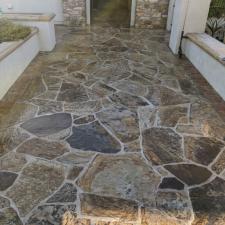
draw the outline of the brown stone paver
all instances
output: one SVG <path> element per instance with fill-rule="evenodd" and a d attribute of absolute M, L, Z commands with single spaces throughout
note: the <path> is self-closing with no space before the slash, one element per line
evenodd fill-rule
<path fill-rule="evenodd" d="M 40 53 L 30 65 L 0 103 L 0 225 L 10 224 L 15 225 L 105 225 L 212 225 L 225 224 L 225 115 L 225 103 L 215 92 L 193 66 L 185 58 L 179 59 L 172 54 L 168 47 L 168 35 L 165 31 L 153 30 L 125 29 L 93 27 L 89 30 L 78 28 L 58 26 L 58 39 L 56 49 L 50 53 Z"/>

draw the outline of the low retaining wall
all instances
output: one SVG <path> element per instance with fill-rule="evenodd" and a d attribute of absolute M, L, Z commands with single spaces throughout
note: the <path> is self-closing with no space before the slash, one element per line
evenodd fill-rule
<path fill-rule="evenodd" d="M 39 34 L 40 50 L 43 51 L 52 51 L 54 48 L 56 43 L 55 32 L 54 22 L 53 20 L 55 16 L 56 15 L 52 13 L 48 14 L 36 14 L 16 13 L 4 13 L 1 17 L 6 18 L 16 23 L 32 27 L 37 27 L 39 30 Z"/>
<path fill-rule="evenodd" d="M 36 27 L 35 29 L 33 29 L 31 34 L 24 40 L 13 42 L 9 42 L 0 44 L 0 95 L 0 99 L 2 99 L 9 89 L 19 77 L 30 63 L 35 57 L 39 52 L 40 48 L 39 49 L 38 30 Z"/>
<path fill-rule="evenodd" d="M 199 71 L 205 78 L 209 83 L 225 101 L 225 45 L 221 43 L 215 39 L 206 34 L 188 34 L 186 39 L 183 40 L 183 51 L 186 56 Z"/>

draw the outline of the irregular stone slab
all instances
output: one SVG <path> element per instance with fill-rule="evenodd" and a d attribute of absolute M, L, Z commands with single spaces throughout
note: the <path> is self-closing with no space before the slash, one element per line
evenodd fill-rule
<path fill-rule="evenodd" d="M 129 68 L 127 68 L 127 65 L 121 65 L 121 63 L 118 63 L 114 61 L 110 66 L 100 67 L 100 69 L 94 73 L 94 77 L 96 78 L 96 77 L 102 80 L 107 84 L 108 83 L 112 83 L 112 82 L 127 78 L 130 76 Z M 118 64 L 118 68 L 117 66 Z"/>
<path fill-rule="evenodd" d="M 53 91 L 58 91 L 60 89 L 62 82 L 62 81 L 59 76 L 54 76 L 54 72 L 52 75 L 51 72 L 49 76 L 49 74 L 45 74 L 43 77 L 44 81 L 48 88 L 48 90 Z M 63 74 L 62 72 L 61 77 Z"/>
<path fill-rule="evenodd" d="M 127 142 L 124 146 L 124 151 L 127 152 L 141 152 L 140 141 L 139 139 L 132 142 L 128 143 Z"/>
<path fill-rule="evenodd" d="M 146 79 L 148 79 L 152 80 L 152 79 L 157 73 L 157 67 L 155 66 L 143 66 L 143 64 L 135 64 L 135 66 L 133 70 L 133 73 L 138 75 Z"/>
<path fill-rule="evenodd" d="M 196 85 L 192 80 L 188 79 L 179 79 L 179 84 L 183 93 L 188 95 L 190 94 L 194 95 L 198 95 L 199 93 L 199 91 L 197 87 L 196 86 Z"/>
<path fill-rule="evenodd" d="M 141 75 L 136 74 L 134 73 L 130 78 L 129 76 L 129 80 L 133 81 L 139 84 L 140 86 L 140 84 L 146 86 L 154 84 L 158 84 L 157 85 L 161 83 L 160 80 L 157 79 L 153 77 L 148 77 L 147 79 L 145 78 Z"/>
<path fill-rule="evenodd" d="M 56 114 L 37 117 L 27 121 L 21 125 L 22 128 L 39 137 L 43 137 L 53 135 L 65 130 L 69 128 L 72 124 L 72 119 L 70 114 L 66 113 L 60 113 Z"/>
<path fill-rule="evenodd" d="M 16 124 L 20 123 L 33 117 L 34 117 L 38 108 L 38 107 L 35 106 L 30 104 L 22 103 L 4 103 L 0 103 L 0 125 L 1 129 L 7 128 Z"/>
<path fill-rule="evenodd" d="M 86 151 L 93 151 L 105 153 L 116 153 L 120 151 L 121 149 L 120 145 L 98 122 L 94 122 L 86 125 L 82 125 L 78 127 L 73 127 L 72 131 L 73 131 L 72 135 L 67 139 L 66 140 L 70 145 L 73 149 L 74 148 Z"/>
<path fill-rule="evenodd" d="M 201 126 L 190 125 L 186 125 L 180 124 L 176 126 L 176 130 L 178 133 L 185 134 L 193 134 L 197 135 L 204 136 L 204 132 Z"/>
<path fill-rule="evenodd" d="M 157 109 L 154 107 L 150 106 L 146 106 L 144 107 L 140 107 L 138 108 L 139 124 L 141 131 L 145 130 L 152 127 L 156 124 L 157 118 Z"/>
<path fill-rule="evenodd" d="M 29 138 L 29 135 L 21 131 L 23 130 L 19 128 L 7 128 L 9 129 L 1 130 L 0 133 L 0 157 L 2 157 L 2 156 L 15 148 L 24 141 Z"/>
<path fill-rule="evenodd" d="M 197 163 L 204 165 L 209 165 L 217 156 L 220 152 L 224 146 L 224 145 L 222 142 L 212 138 L 204 137 L 185 137 L 184 140 L 184 145 L 186 156 L 189 159 Z"/>
<path fill-rule="evenodd" d="M 32 102 L 34 104 L 38 106 L 39 106 L 38 116 L 39 115 L 50 114 L 54 113 L 63 112 L 63 106 L 61 102 L 58 102 L 46 100 L 37 99 L 33 99 Z"/>
<path fill-rule="evenodd" d="M 0 225 L 23 225 L 23 224 L 20 219 L 17 213 L 14 209 L 10 208 L 7 208 L 2 211 L 0 211 Z"/>
<path fill-rule="evenodd" d="M 68 173 L 67 178 L 67 179 L 71 180 L 75 180 L 79 175 L 83 169 L 83 167 L 81 167 L 75 166 L 71 168 Z"/>
<path fill-rule="evenodd" d="M 173 90 L 165 87 L 159 86 L 160 87 L 149 88 L 149 92 L 147 96 L 146 97 L 151 103 L 157 106 L 159 105 L 166 106 L 172 105 L 176 105 L 183 104 L 191 102 L 190 101 L 187 97 L 178 92 L 176 92 Z"/>
<path fill-rule="evenodd" d="M 19 178 L 10 190 L 5 194 L 14 201 L 19 211 L 21 216 L 25 216 L 29 212 L 38 204 L 43 200 L 53 193 L 59 188 L 62 183 L 64 179 L 64 169 L 60 166 L 55 163 L 39 162 L 35 162 L 25 167 L 23 171 Z"/>
<path fill-rule="evenodd" d="M 115 221 L 111 222 L 105 221 L 98 221 L 94 224 L 97 225 L 135 225 L 133 223 L 119 222 Z"/>
<path fill-rule="evenodd" d="M 126 92 L 130 94 L 138 96 L 142 96 L 146 95 L 148 90 L 146 89 L 148 88 L 143 85 L 129 80 L 124 80 L 117 82 L 112 86 L 114 86 L 118 89 L 124 92 Z"/>
<path fill-rule="evenodd" d="M 55 100 L 58 94 L 58 91 L 53 90 L 49 90 L 47 91 L 42 94 L 37 96 L 36 99 L 40 100 L 44 100 L 53 101 Z"/>
<path fill-rule="evenodd" d="M 167 170 L 173 174 L 178 178 L 185 183 L 190 186 L 193 185 L 197 185 L 202 183 L 206 181 L 210 178 L 212 174 L 207 168 L 199 166 L 192 164 L 178 164 L 176 165 L 166 165 L 165 167 Z"/>
<path fill-rule="evenodd" d="M 92 90 L 92 92 L 90 94 L 90 98 L 94 100 L 96 99 L 103 98 L 112 94 L 116 91 L 115 89 L 103 83 L 99 82 L 97 82 L 97 83 L 93 85 Z"/>
<path fill-rule="evenodd" d="M 119 47 L 123 47 L 122 43 L 121 42 L 121 41 L 116 38 L 112 37 L 114 38 L 110 38 L 112 39 L 106 41 L 101 44 L 104 45 L 108 47 L 115 47 L 115 46 Z"/>
<path fill-rule="evenodd" d="M 141 212 L 141 225 L 153 225 L 157 224 L 162 225 L 160 224 L 171 225 L 186 225 L 190 222 L 189 221 L 183 220 L 183 221 L 175 219 L 177 218 L 171 217 L 170 217 L 163 212 L 162 211 L 150 208 L 144 207 Z"/>
<path fill-rule="evenodd" d="M 153 164 L 158 165 L 177 162 L 182 162 L 183 160 L 183 154 L 181 146 L 181 137 L 175 133 L 172 129 L 166 128 L 152 128 L 145 130 L 142 135 L 143 137 L 143 145 L 144 153 L 148 160 L 153 163 Z"/>
<path fill-rule="evenodd" d="M 10 201 L 7 199 L 1 196 L 0 197 L 0 209 L 9 208 L 10 206 Z M 0 217 L 1 219 L 1 215 Z"/>
<path fill-rule="evenodd" d="M 175 218 L 179 220 L 183 220 L 187 221 L 191 219 L 191 216 L 192 212 L 189 206 L 190 204 L 188 193 L 184 191 L 185 192 L 165 192 L 159 191 L 156 196 L 156 205 L 157 209 L 163 212 L 164 212 L 169 216 Z"/>
<path fill-rule="evenodd" d="M 13 172 L 19 172 L 27 162 L 27 161 L 24 155 L 22 154 L 17 153 L 13 152 L 9 152 L 7 155 L 3 156 L 0 160 L 0 170 L 3 170 Z"/>
<path fill-rule="evenodd" d="M 71 224 L 76 225 L 83 224 L 81 223 L 75 223 L 76 215 L 76 206 L 72 204 L 66 205 L 55 205 L 49 204 L 51 205 L 42 205 L 40 206 L 32 212 L 32 213 L 26 224 L 27 225 L 41 225 L 60 224 Z"/>
<path fill-rule="evenodd" d="M 74 120 L 74 124 L 76 125 L 80 125 L 88 123 L 93 122 L 95 121 L 95 117 L 92 115 L 87 115 L 89 116 L 82 117 Z"/>
<path fill-rule="evenodd" d="M 121 198 L 106 197 L 90 194 L 85 194 L 85 193 L 80 195 L 81 205 L 81 212 L 83 215 L 99 217 L 105 217 L 116 218 L 128 221 L 132 221 L 137 220 L 138 212 L 138 206 L 136 202 L 129 200 L 119 199 Z"/>
<path fill-rule="evenodd" d="M 14 173 L 8 172 L 6 172 L 0 171 L 0 191 L 4 191 L 10 187 L 15 181 L 18 175 Z"/>
<path fill-rule="evenodd" d="M 87 76 L 84 74 L 80 72 L 73 72 L 69 74 L 65 77 L 65 81 L 73 83 L 82 83 L 86 81 L 87 81 Z"/>
<path fill-rule="evenodd" d="M 223 140 L 224 138 L 224 131 L 225 123 L 217 113 L 213 107 L 209 102 L 201 100 L 196 100 L 191 106 L 190 114 L 191 116 L 191 123 L 197 126 L 199 126 L 199 125 L 203 127 L 204 135 L 205 136 L 212 136 L 219 139 Z"/>
<path fill-rule="evenodd" d="M 88 163 L 93 157 L 95 155 L 94 153 L 86 152 L 78 152 L 74 153 L 70 153 L 66 154 L 63 156 L 57 159 L 57 161 L 58 161 L 66 165 L 84 165 Z"/>
<path fill-rule="evenodd" d="M 60 156 L 69 151 L 63 144 L 58 142 L 48 141 L 41 139 L 35 138 L 33 138 L 23 143 L 17 150 L 18 153 L 23 153 L 37 157 L 46 159 L 51 160 L 55 158 Z"/>
<path fill-rule="evenodd" d="M 211 182 L 200 187 L 195 187 L 197 188 L 190 189 L 190 197 L 192 202 L 193 208 L 195 215 L 195 220 L 193 223 L 194 225 L 201 224 L 224 224 L 225 218 L 224 214 L 225 210 L 225 181 L 220 178 L 217 177 Z"/>
<path fill-rule="evenodd" d="M 75 185 L 68 183 L 66 183 L 51 197 L 47 200 L 47 203 L 55 203 L 59 202 L 64 203 L 71 202 L 71 203 L 76 201 L 77 196 L 77 191 L 76 187 L 73 186 Z"/>
<path fill-rule="evenodd" d="M 184 184 L 175 178 L 173 177 L 167 177 L 163 178 L 163 179 L 159 186 L 159 189 L 168 189 L 183 190 L 184 188 Z"/>
<path fill-rule="evenodd" d="M 60 92 L 58 95 L 57 100 L 57 101 L 74 102 L 79 102 L 88 101 L 88 97 L 86 92 L 84 88 L 78 84 L 68 83 L 66 83 L 64 82 L 61 87 Z"/>
<path fill-rule="evenodd" d="M 120 93 L 114 94 L 108 98 L 112 99 L 111 100 L 117 104 L 124 106 L 125 106 L 132 109 L 132 108 L 136 109 L 138 107 L 145 106 L 149 104 L 146 101 L 139 97 L 128 94 L 123 92 L 118 92 Z"/>
<path fill-rule="evenodd" d="M 83 116 L 88 115 L 94 113 L 98 111 L 102 108 L 101 103 L 100 101 L 89 101 L 85 102 L 81 102 L 71 103 L 66 103 L 64 104 L 64 108 L 65 112 L 72 113 L 78 116 Z"/>
<path fill-rule="evenodd" d="M 223 151 L 215 162 L 211 167 L 214 172 L 218 174 L 222 173 L 225 169 L 225 150 L 223 150 Z"/>
<path fill-rule="evenodd" d="M 188 108 L 183 106 L 172 106 L 168 107 L 160 107 L 159 112 L 159 120 L 158 125 L 161 126 L 169 127 L 173 127 L 178 123 L 181 118 L 186 118 L 188 121 Z"/>
<path fill-rule="evenodd" d="M 85 62 L 82 60 L 75 60 L 77 61 L 72 61 L 74 62 L 67 67 L 67 71 L 68 73 L 75 72 L 82 70 L 85 66 Z"/>
<path fill-rule="evenodd" d="M 135 155 L 127 154 L 128 155 L 110 157 L 101 155 L 97 156 L 83 176 L 79 178 L 78 183 L 81 188 L 86 192 L 90 192 L 103 195 L 111 196 L 128 199 L 137 200 L 141 202 L 148 202 L 152 203 L 152 199 L 154 198 L 155 192 L 160 181 L 160 177 L 155 173 L 151 167 L 147 166 L 143 160 L 139 156 Z"/>
<path fill-rule="evenodd" d="M 179 90 L 180 88 L 178 81 L 174 79 L 170 79 L 166 80 L 162 80 L 162 85 L 163 85 L 167 87 L 175 90 Z"/>
<path fill-rule="evenodd" d="M 136 112 L 132 112 L 127 109 L 123 107 L 113 107 L 115 108 L 110 108 L 98 113 L 97 112 L 97 116 L 101 122 L 111 130 L 121 141 L 126 143 L 129 142 L 136 140 L 139 136 L 139 126 Z"/>

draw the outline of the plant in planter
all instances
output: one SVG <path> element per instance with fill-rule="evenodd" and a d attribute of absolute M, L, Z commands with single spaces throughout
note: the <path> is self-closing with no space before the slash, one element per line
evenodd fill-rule
<path fill-rule="evenodd" d="M 211 35 L 211 36 L 216 38 L 218 33 L 222 31 L 225 31 L 225 19 L 223 18 L 218 18 L 220 19 L 216 18 L 212 17 L 213 18 L 209 18 L 207 22 L 206 32 Z"/>
<path fill-rule="evenodd" d="M 24 26 L 15 24 L 10 21 L 6 19 L 0 19 L 0 43 L 5 42 L 13 41 L 17 41 L 26 38 L 31 32 L 31 28 Z"/>

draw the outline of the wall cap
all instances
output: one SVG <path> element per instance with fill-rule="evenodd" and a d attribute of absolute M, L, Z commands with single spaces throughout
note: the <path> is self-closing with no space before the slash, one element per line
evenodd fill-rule
<path fill-rule="evenodd" d="M 23 21 L 32 21 L 47 22 L 52 21 L 56 15 L 53 13 L 3 13 L 1 17 L 0 15 L 0 18 L 5 18 L 10 20 Z"/>
<path fill-rule="evenodd" d="M 190 33 L 185 35 L 188 37 L 189 41 L 190 40 L 210 55 L 215 59 L 221 63 L 221 64 L 225 65 L 225 45 L 214 38 L 205 33 Z"/>

